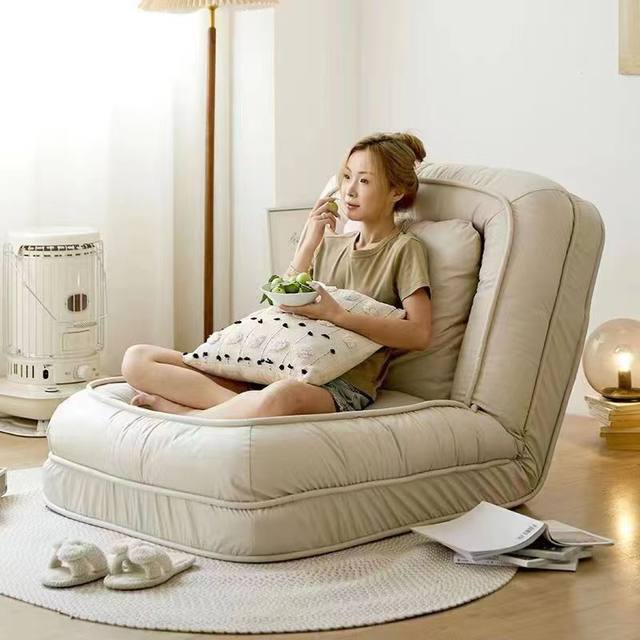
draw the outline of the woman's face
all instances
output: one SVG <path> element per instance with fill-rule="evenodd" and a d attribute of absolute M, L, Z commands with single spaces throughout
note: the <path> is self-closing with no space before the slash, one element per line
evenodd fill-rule
<path fill-rule="evenodd" d="M 401 192 L 399 197 L 394 197 L 398 192 L 389 190 L 385 176 L 381 174 L 369 149 L 356 151 L 351 154 L 346 164 L 346 168 L 341 177 L 340 190 L 342 198 L 347 205 L 351 204 L 358 205 L 354 207 L 347 206 L 347 214 L 350 219 L 371 222 L 379 221 L 392 214 L 394 202 L 402 197 Z"/>

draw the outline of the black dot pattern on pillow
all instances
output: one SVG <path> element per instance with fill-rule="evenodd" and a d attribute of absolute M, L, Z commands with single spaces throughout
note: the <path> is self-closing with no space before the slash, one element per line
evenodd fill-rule
<path fill-rule="evenodd" d="M 236 320 L 226 327 L 211 334 L 203 344 L 192 352 L 182 352 L 185 363 L 208 372 L 230 378 L 266 384 L 285 378 L 304 380 L 316 384 L 321 384 L 337 377 L 364 360 L 382 346 L 365 337 L 323 320 L 315 320 L 299 314 L 289 313 L 283 316 L 281 310 L 270 307 L 264 307 L 245 318 Z M 337 301 L 346 309 L 372 316 L 389 317 L 405 317 L 404 311 L 374 300 L 357 292 L 338 289 L 334 295 Z M 318 381 L 320 375 L 327 379 Z"/>

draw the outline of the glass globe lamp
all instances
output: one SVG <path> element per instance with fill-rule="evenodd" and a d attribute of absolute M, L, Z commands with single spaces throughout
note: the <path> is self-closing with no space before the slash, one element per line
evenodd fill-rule
<path fill-rule="evenodd" d="M 607 321 L 595 329 L 587 338 L 582 358 L 583 370 L 590 385 L 603 396 L 614 401 L 640 401 L 640 320 L 621 318 Z"/>

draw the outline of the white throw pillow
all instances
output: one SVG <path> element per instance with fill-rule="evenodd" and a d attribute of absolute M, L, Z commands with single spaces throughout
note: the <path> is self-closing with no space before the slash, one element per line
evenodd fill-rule
<path fill-rule="evenodd" d="M 284 312 L 274 306 L 267 306 L 214 333 L 194 351 L 183 354 L 183 361 L 190 366 L 226 378 L 266 384 L 291 377 L 317 386 L 333 380 L 365 360 L 382 346 L 364 336 L 324 320 L 314 320 L 302 315 Z M 324 285 L 340 305 L 348 311 L 380 317 L 405 318 L 406 311 L 378 301 L 357 291 Z"/>

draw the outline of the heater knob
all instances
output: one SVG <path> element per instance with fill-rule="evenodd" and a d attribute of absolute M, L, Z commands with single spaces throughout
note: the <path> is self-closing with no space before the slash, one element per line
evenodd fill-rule
<path fill-rule="evenodd" d="M 93 369 L 90 365 L 85 364 L 77 367 L 75 374 L 75 377 L 81 379 L 86 380 L 92 377 Z"/>

